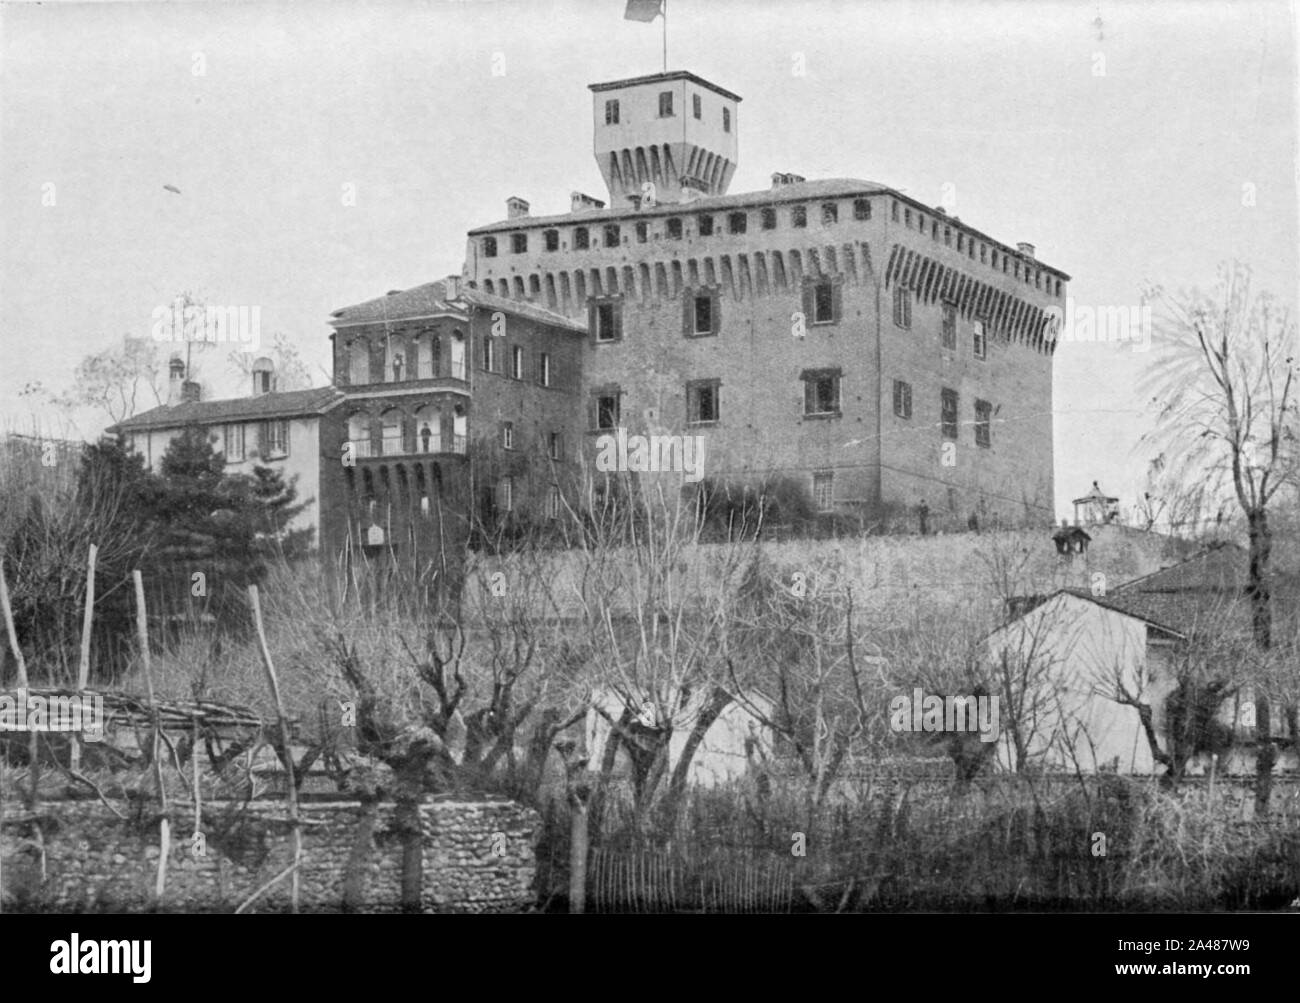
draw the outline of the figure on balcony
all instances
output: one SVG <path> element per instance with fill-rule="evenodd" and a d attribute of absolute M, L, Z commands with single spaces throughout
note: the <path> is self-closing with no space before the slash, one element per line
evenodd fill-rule
<path fill-rule="evenodd" d="M 422 446 L 422 452 L 426 453 L 430 453 L 430 444 L 432 437 L 432 431 L 429 424 L 426 421 L 421 429 L 420 435 Z"/>
<path fill-rule="evenodd" d="M 404 358 L 402 352 L 396 352 L 393 357 L 393 365 L 394 381 L 399 383 L 402 379 L 402 371 L 404 362 Z"/>

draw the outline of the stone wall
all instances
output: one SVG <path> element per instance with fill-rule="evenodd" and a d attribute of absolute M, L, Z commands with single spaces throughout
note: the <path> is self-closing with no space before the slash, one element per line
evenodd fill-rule
<path fill-rule="evenodd" d="M 0 808 L 0 853 L 3 857 L 1 897 L 5 911 L 78 912 L 142 911 L 152 908 L 160 853 L 160 817 L 156 803 L 116 806 L 128 816 L 122 819 L 98 801 L 64 801 L 42 804 L 36 813 L 27 812 L 9 796 Z M 439 801 L 421 805 L 423 912 L 510 912 L 527 908 L 534 898 L 536 813 L 510 801 Z M 284 802 L 218 802 L 203 804 L 203 853 L 195 853 L 193 806 L 178 806 L 168 812 L 172 836 L 162 910 L 181 912 L 229 912 L 292 862 L 291 831 Z M 302 912 L 343 912 L 348 874 L 356 912 L 400 912 L 403 847 L 402 831 L 393 803 L 372 806 L 369 812 L 355 801 L 303 805 Z M 291 887 L 287 878 L 269 889 L 248 911 L 288 911 Z"/>

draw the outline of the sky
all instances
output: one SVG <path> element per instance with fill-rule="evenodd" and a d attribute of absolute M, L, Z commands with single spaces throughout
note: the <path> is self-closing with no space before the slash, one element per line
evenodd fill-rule
<path fill-rule="evenodd" d="M 155 311 L 186 290 L 210 304 L 259 307 L 263 344 L 279 331 L 297 344 L 320 386 L 329 370 L 328 314 L 350 304 L 461 271 L 467 229 L 504 217 L 507 196 L 528 198 L 536 215 L 566 211 L 571 190 L 606 196 L 592 152 L 590 83 L 661 70 L 662 26 L 624 21 L 622 0 L 453 0 L 295 3 L 0 3 L 0 428 L 51 422 L 49 413 L 18 393 L 31 382 L 64 391 L 82 357 L 151 331 Z M 1297 5 L 1280 2 L 1043 3 L 790 0 L 669 0 L 668 68 L 690 70 L 742 96 L 737 122 L 740 156 L 731 192 L 767 189 L 773 171 L 877 181 L 949 210 L 997 240 L 1033 242 L 1039 259 L 1072 275 L 1069 292 L 1077 308 L 1137 308 L 1145 284 L 1210 288 L 1219 262 L 1236 257 L 1253 267 L 1255 283 L 1295 310 L 1300 242 L 1297 190 Z M 1148 457 L 1140 441 L 1151 420 L 1134 386 L 1152 356 L 1132 343 L 1063 342 L 1055 355 L 1053 400 L 1058 514 L 1095 481 L 1127 503 L 1141 490 Z M 220 350 L 200 359 L 207 396 L 243 394 Z M 106 421 L 79 410 L 68 433 L 92 438 Z"/>

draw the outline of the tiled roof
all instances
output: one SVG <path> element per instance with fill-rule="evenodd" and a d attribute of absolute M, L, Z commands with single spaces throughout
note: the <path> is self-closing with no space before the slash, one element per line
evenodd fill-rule
<path fill-rule="evenodd" d="M 345 398 L 334 386 L 294 391 L 274 392 L 251 397 L 181 403 L 173 406 L 160 406 L 132 417 L 110 428 L 109 432 L 183 427 L 190 424 L 209 424 L 235 420 L 252 420 L 293 417 L 322 414 Z"/>
<path fill-rule="evenodd" d="M 333 311 L 331 323 L 337 325 L 390 321 L 394 322 L 444 313 L 465 315 L 469 307 L 499 310 L 555 327 L 586 333 L 585 325 L 529 302 L 500 297 L 462 286 L 458 297 L 448 298 L 444 281 L 435 281 Z"/>

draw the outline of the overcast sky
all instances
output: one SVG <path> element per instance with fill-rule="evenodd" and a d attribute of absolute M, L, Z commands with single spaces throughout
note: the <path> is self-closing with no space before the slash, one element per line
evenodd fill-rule
<path fill-rule="evenodd" d="M 30 420 L 19 390 L 33 380 L 63 390 L 80 358 L 132 334 L 148 336 L 153 310 L 187 289 L 213 304 L 261 306 L 263 341 L 279 330 L 295 340 L 324 384 L 331 310 L 461 270 L 466 229 L 504 217 L 506 196 L 523 195 L 537 214 L 566 211 L 571 189 L 606 196 L 591 150 L 589 83 L 660 70 L 662 28 L 623 20 L 623 0 L 295 3 L 4 4 L 0 9 L 0 303 L 0 421 Z M 740 162 L 731 191 L 766 189 L 773 171 L 880 181 L 936 205 L 950 195 L 961 219 L 1005 242 L 1032 241 L 1041 259 L 1069 273 L 1076 305 L 1133 306 L 1146 280 L 1172 286 L 1211 285 L 1218 262 L 1236 256 L 1293 309 L 1298 296 L 1296 7 L 1281 2 L 997 3 L 669 0 L 668 61 L 740 94 Z M 1058 511 L 1096 479 L 1127 502 L 1140 487 L 1146 458 L 1133 450 L 1147 419 L 1131 384 L 1148 357 L 1128 344 L 1064 343 L 1056 354 L 1054 398 Z M 204 376 L 220 394 L 225 351 L 209 354 Z M 100 422 L 82 413 L 77 431 L 92 436 Z"/>

